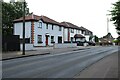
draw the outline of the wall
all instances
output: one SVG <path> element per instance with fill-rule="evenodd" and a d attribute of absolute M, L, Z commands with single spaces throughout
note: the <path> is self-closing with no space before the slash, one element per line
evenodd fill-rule
<path fill-rule="evenodd" d="M 90 41 L 89 40 L 90 35 L 85 35 L 86 41 Z"/>
<path fill-rule="evenodd" d="M 25 50 L 33 50 L 33 44 L 25 44 Z M 20 50 L 23 50 L 23 44 L 20 44 Z"/>
<path fill-rule="evenodd" d="M 20 35 L 20 38 L 23 38 L 23 22 L 18 22 L 20 23 L 15 23 L 14 26 L 14 35 Z M 26 22 L 25 25 L 25 38 L 31 38 L 31 22 Z"/>
<path fill-rule="evenodd" d="M 68 28 L 64 28 L 64 41 L 68 41 Z"/>
<path fill-rule="evenodd" d="M 54 48 L 72 48 L 77 47 L 77 44 L 75 43 L 64 43 L 62 44 L 54 44 Z"/>
<path fill-rule="evenodd" d="M 47 32 L 49 35 L 48 40 L 48 44 L 49 46 L 53 46 L 53 43 L 51 43 L 51 36 L 54 36 L 54 39 L 55 43 L 58 43 L 58 36 L 61 36 L 62 37 L 62 41 L 63 43 L 63 26 L 61 31 L 59 31 L 59 26 L 55 25 L 53 25 L 53 31 L 52 28 L 52 24 L 48 24 L 48 29 L 46 29 L 46 23 L 43 23 L 41 20 L 38 22 L 33 23 L 35 24 L 34 31 L 35 29 L 34 34 L 34 40 L 35 38 L 34 42 L 34 46 L 46 46 L 45 40 L 46 42 L 46 36 L 45 36 Z M 42 42 L 44 43 L 39 43 L 37 42 L 38 40 L 38 35 L 42 35 Z M 42 22 L 42 28 L 38 28 L 39 24 L 39 22 Z"/>

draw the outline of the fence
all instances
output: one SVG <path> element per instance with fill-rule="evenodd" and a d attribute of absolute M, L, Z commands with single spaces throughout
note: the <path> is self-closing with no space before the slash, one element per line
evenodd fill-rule
<path fill-rule="evenodd" d="M 10 35 L 8 36 L 3 36 L 2 39 L 2 51 L 20 51 L 20 40 L 18 35 Z"/>

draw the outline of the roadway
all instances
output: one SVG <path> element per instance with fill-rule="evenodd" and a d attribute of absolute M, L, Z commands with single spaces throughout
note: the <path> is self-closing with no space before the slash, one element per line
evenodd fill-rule
<path fill-rule="evenodd" d="M 3 61 L 2 64 L 3 78 L 72 78 L 76 75 L 81 71 L 92 64 L 97 62 L 99 60 L 113 53 L 118 51 L 118 47 L 116 46 L 111 46 L 107 47 L 93 47 L 89 49 L 86 49 L 74 51 L 63 53 L 55 54 L 41 55 L 28 57 L 15 59 L 7 60 Z"/>

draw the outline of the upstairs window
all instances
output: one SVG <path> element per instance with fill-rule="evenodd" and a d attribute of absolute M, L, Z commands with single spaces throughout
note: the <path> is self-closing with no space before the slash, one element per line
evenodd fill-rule
<path fill-rule="evenodd" d="M 84 34 L 84 31 L 82 29 L 81 33 Z"/>
<path fill-rule="evenodd" d="M 59 26 L 59 31 L 63 30 L 61 29 L 63 28 Z"/>
<path fill-rule="evenodd" d="M 39 24 L 38 28 L 42 28 L 42 22 L 39 22 Z"/>
<path fill-rule="evenodd" d="M 48 29 L 48 24 L 46 24 L 46 29 Z"/>
<path fill-rule="evenodd" d="M 71 29 L 71 33 L 74 33 L 74 29 Z"/>
<path fill-rule="evenodd" d="M 54 27 L 53 26 L 52 24 L 52 31 Z"/>

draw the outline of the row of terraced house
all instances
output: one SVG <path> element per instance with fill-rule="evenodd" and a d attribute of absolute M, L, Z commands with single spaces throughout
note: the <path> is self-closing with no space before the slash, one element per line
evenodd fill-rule
<path fill-rule="evenodd" d="M 69 22 L 61 22 L 61 23 L 49 18 L 45 16 L 40 16 L 32 14 L 31 15 L 25 16 L 25 38 L 26 44 L 31 44 L 35 47 L 44 46 L 53 46 L 55 42 L 56 43 L 70 43 L 79 41 L 81 42 L 85 42 L 85 41 L 89 42 L 89 38 L 92 34 L 93 35 L 92 31 L 89 30 L 83 27 L 79 27 Z M 23 32 L 23 17 L 20 18 L 15 20 L 14 21 L 14 35 L 19 35 L 21 40 L 22 40 Z"/>

